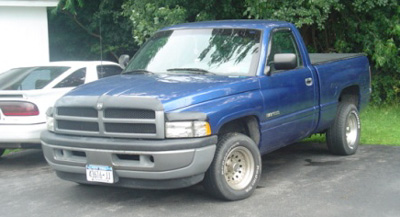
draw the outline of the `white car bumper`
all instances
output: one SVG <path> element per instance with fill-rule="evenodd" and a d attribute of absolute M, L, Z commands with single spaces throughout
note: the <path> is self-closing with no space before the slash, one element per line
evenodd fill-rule
<path fill-rule="evenodd" d="M 46 123 L 41 123 L 37 124 L 15 125 L 0 125 L 0 148 L 40 148 L 40 133 L 44 130 L 46 130 Z"/>

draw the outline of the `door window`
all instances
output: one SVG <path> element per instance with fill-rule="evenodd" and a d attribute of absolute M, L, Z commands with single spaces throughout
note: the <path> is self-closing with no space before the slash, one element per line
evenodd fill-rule
<path fill-rule="evenodd" d="M 270 48 L 269 55 L 267 61 L 267 65 L 270 66 L 272 71 L 275 71 L 274 64 L 273 65 L 274 55 L 277 54 L 288 53 L 292 53 L 296 55 L 297 57 L 297 67 L 301 67 L 303 65 L 300 53 L 299 52 L 297 44 L 293 35 L 290 31 L 284 30 L 286 31 L 278 31 L 274 33 L 273 32 L 272 38 L 270 42 L 271 43 Z"/>
<path fill-rule="evenodd" d="M 55 86 L 55 88 L 59 88 L 74 87 L 84 84 L 86 76 L 86 68 L 81 68 L 74 72 L 59 83 Z"/>

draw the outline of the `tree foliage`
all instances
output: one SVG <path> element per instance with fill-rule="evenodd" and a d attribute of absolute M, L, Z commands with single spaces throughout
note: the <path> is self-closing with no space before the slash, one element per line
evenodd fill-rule
<path fill-rule="evenodd" d="M 132 24 L 128 17 L 123 15 L 121 6 L 125 0 L 85 0 L 61 0 L 57 8 L 50 13 L 49 24 L 50 52 L 52 60 L 99 60 L 102 55 L 104 59 L 116 61 L 121 54 L 133 54 L 137 50 L 138 46 L 132 39 Z"/>
<path fill-rule="evenodd" d="M 123 53 L 133 54 L 139 45 L 152 35 L 155 31 L 165 26 L 185 22 L 191 22 L 207 20 L 234 19 L 275 19 L 288 21 L 294 23 L 300 30 L 310 52 L 363 52 L 367 54 L 370 60 L 373 72 L 373 102 L 378 103 L 400 102 L 400 6 L 398 0 L 258 0 L 226 0 L 222 1 L 210 0 L 200 0 L 194 1 L 178 0 L 61 0 L 57 9 L 57 15 L 50 18 L 50 36 L 55 33 L 56 37 L 50 37 L 51 49 L 64 52 L 64 56 L 86 59 L 98 58 L 100 39 L 103 43 L 103 51 L 110 60 Z M 100 21 L 102 33 L 100 37 Z"/>
<path fill-rule="evenodd" d="M 400 6 L 397 0 L 356 0 L 352 1 L 342 0 L 298 0 L 294 1 L 280 0 L 246 0 L 246 4 L 247 8 L 245 12 L 248 18 L 263 19 L 274 19 L 285 20 L 293 23 L 299 28 L 310 51 L 317 52 L 363 52 L 367 54 L 373 67 L 374 76 L 373 85 L 373 100 L 375 103 L 392 102 L 399 102 L 400 96 Z"/>
<path fill-rule="evenodd" d="M 186 14 L 186 10 L 181 7 L 177 5 L 173 7 L 167 5 L 162 7 L 161 4 L 157 4 L 156 2 L 146 1 L 136 1 L 132 0 L 124 3 L 123 7 L 125 15 L 131 19 L 133 27 L 133 33 L 135 41 L 139 44 L 141 44 L 148 38 L 157 30 L 163 27 L 174 24 L 185 22 Z"/>
<path fill-rule="evenodd" d="M 163 27 L 179 23 L 209 20 L 243 18 L 244 5 L 242 1 L 236 0 L 217 1 L 199 0 L 195 1 L 179 0 L 144 0 L 140 1 L 132 0 L 126 0 L 123 5 L 123 14 L 130 17 L 133 27 L 133 33 L 135 41 L 140 44 L 144 42 L 148 38 L 157 30 Z"/>

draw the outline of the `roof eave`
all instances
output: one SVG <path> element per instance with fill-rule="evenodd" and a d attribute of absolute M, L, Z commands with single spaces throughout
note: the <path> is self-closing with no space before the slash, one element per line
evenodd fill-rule
<path fill-rule="evenodd" d="M 0 2 L 0 6 L 17 7 L 56 7 L 58 4 L 59 0 L 3 0 L 1 1 Z"/>

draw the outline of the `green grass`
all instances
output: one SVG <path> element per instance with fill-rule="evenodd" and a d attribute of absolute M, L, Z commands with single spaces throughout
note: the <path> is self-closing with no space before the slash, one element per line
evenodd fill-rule
<path fill-rule="evenodd" d="M 360 116 L 361 120 L 361 144 L 370 144 L 389 145 L 400 146 L 400 106 L 386 106 L 382 107 L 370 106 L 368 108 L 361 112 Z M 305 139 L 302 141 L 313 142 L 325 142 L 325 135 L 314 135 L 310 138 Z"/>
<path fill-rule="evenodd" d="M 6 149 L 4 153 L 3 154 L 4 157 L 6 155 L 13 152 L 17 152 L 23 149 Z"/>

